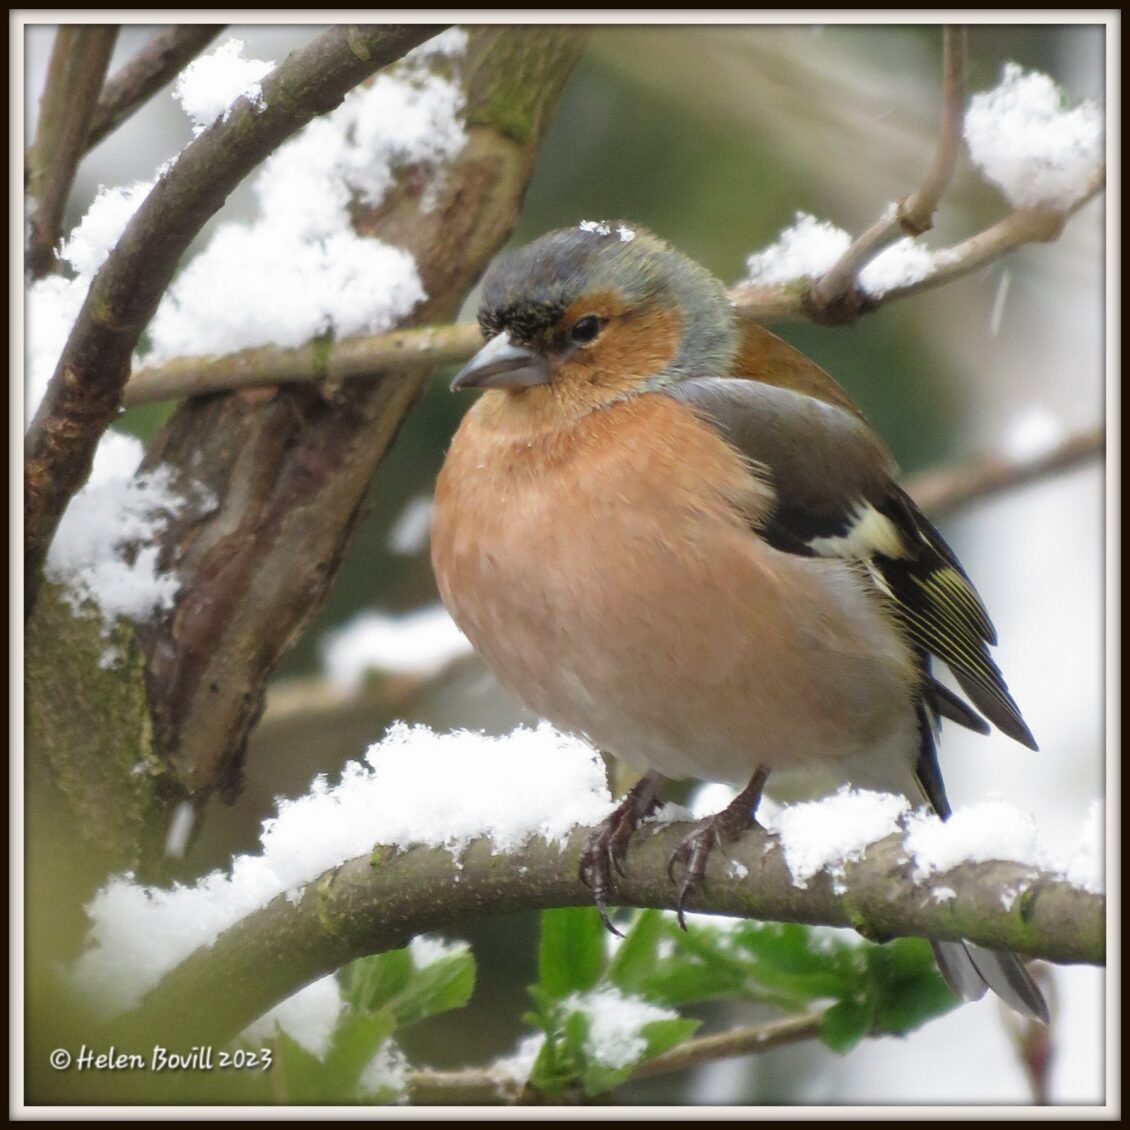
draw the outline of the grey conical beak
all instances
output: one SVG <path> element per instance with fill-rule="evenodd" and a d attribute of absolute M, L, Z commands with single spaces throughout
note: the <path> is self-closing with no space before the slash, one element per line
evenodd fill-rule
<path fill-rule="evenodd" d="M 451 384 L 452 390 L 473 389 L 510 389 L 531 387 L 550 383 L 552 377 L 547 360 L 543 355 L 529 348 L 512 344 L 508 332 L 503 332 L 490 339 L 456 375 Z"/>

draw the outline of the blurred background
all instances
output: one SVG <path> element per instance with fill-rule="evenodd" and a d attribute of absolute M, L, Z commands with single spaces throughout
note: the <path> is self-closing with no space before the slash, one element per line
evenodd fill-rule
<path fill-rule="evenodd" d="M 751 26 L 597 26 L 546 138 L 514 237 L 518 242 L 583 219 L 626 219 L 652 229 L 732 284 L 744 277 L 746 257 L 770 243 L 803 210 L 856 234 L 918 183 L 932 156 L 939 110 L 941 34 L 937 26 Z M 771 327 L 813 357 L 851 392 L 908 473 L 991 451 L 1026 453 L 1103 418 L 1105 402 L 1104 197 L 1076 214 L 1056 244 L 1029 247 L 969 278 L 881 310 L 847 329 L 783 323 Z M 1104 796 L 1104 473 L 1097 463 L 969 507 L 942 526 L 988 604 L 1001 636 L 998 661 L 1042 748 L 1035 755 L 998 735 L 986 739 L 949 727 L 940 755 L 955 808 L 999 795 L 1034 815 L 1049 844 L 1074 845 L 1091 802 Z M 503 732 L 525 717 L 472 658 L 457 659 L 432 678 L 395 671 L 373 674 L 352 706 L 324 693 L 323 655 L 328 636 L 362 612 L 406 613 L 436 604 L 424 529 L 400 520 L 411 507 L 419 527 L 446 444 L 468 402 L 447 392 L 447 373 L 439 371 L 374 480 L 368 512 L 324 610 L 281 666 L 271 704 L 251 747 L 246 787 L 234 807 L 212 802 L 188 862 L 198 874 L 256 847 L 259 823 L 273 812 L 275 797 L 304 793 L 316 773 L 334 777 L 396 718 Z M 990 999 L 959 1009 L 904 1040 L 867 1041 L 843 1059 L 816 1045 L 788 1048 L 627 1089 L 624 1101 L 655 1103 L 1025 1103 L 1031 1099 L 1003 1011 Z M 450 1068 L 514 1050 L 527 983 L 534 979 L 536 915 L 485 922 L 468 931 L 479 965 L 479 985 L 469 1008 L 419 1026 L 406 1050 L 416 1063 Z M 968 91 L 993 88 L 1008 60 L 1052 75 L 1071 102 L 1105 99 L 1105 28 L 1046 24 L 973 26 L 969 38 Z M 1052 1101 L 1096 1104 L 1106 1094 L 1104 975 L 1084 968 L 1052 970 Z M 92 152 L 80 167 L 67 228 L 81 217 L 98 187 L 144 179 L 191 138 L 188 121 L 167 90 Z M 963 159 L 928 242 L 945 247 L 987 226 L 1008 211 L 1005 200 Z M 251 57 L 279 60 L 318 28 L 231 26 Z M 31 137 L 54 28 L 26 28 L 25 127 Z M 168 409 L 159 405 L 128 412 L 120 425 L 147 437 Z M 155 31 L 138 24 L 122 30 L 111 73 Z M 246 216 L 253 203 L 245 184 L 214 222 Z"/>

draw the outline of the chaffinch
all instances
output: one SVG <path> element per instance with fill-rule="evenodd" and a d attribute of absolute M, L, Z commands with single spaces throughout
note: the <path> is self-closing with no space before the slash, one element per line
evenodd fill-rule
<path fill-rule="evenodd" d="M 684 868 L 678 910 L 701 877 L 711 848 L 751 827 L 765 780 L 787 773 L 898 793 L 950 815 L 934 746 L 940 717 L 984 733 L 991 723 L 1031 749 L 1036 745 L 988 651 L 996 636 L 982 602 L 951 549 L 897 484 L 892 456 L 841 388 L 815 364 L 761 327 L 740 324 L 721 284 L 703 268 L 634 224 L 611 222 L 552 232 L 495 260 L 485 277 L 478 320 L 487 343 L 454 379 L 453 388 L 486 390 L 463 418 L 437 482 L 432 533 L 433 566 L 444 604 L 505 688 L 539 715 L 647 771 L 586 847 L 580 869 L 602 911 L 635 826 L 656 806 L 663 778 L 697 778 L 746 786 L 728 809 L 694 826 L 671 860 Z M 1011 954 L 949 941 L 931 943 L 943 976 L 959 997 L 975 1000 L 989 987 L 1014 1009 L 1047 1022 L 1047 1005 L 1022 963 Z M 932 677 L 931 657 L 946 663 L 972 706 Z"/>

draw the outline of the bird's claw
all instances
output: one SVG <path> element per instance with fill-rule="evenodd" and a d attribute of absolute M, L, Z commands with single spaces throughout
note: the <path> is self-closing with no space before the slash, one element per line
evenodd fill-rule
<path fill-rule="evenodd" d="M 581 854 L 579 866 L 579 878 L 592 892 L 602 924 L 614 935 L 623 936 L 612 923 L 607 912 L 607 897 L 613 887 L 612 874 L 613 866 L 622 876 L 623 872 L 615 845 L 615 837 L 619 823 L 617 809 L 597 830 L 589 839 Z"/>
<path fill-rule="evenodd" d="M 681 928 L 686 931 L 685 908 L 688 898 L 697 890 L 706 888 L 706 867 L 710 854 L 719 843 L 735 841 L 750 827 L 761 828 L 753 815 L 765 775 L 760 769 L 747 788 L 725 809 L 696 823 L 691 830 L 680 842 L 668 861 L 667 873 L 671 883 L 677 883 L 675 871 L 678 864 L 683 866 L 683 875 L 676 904 L 677 919 Z"/>
<path fill-rule="evenodd" d="M 668 861 L 667 874 L 672 883 L 678 883 L 675 872 L 677 866 L 682 865 L 683 877 L 679 887 L 676 909 L 679 926 L 686 931 L 685 905 L 689 896 L 699 888 L 706 889 L 705 870 L 710 853 L 719 841 L 718 817 L 712 816 L 698 822 L 690 832 L 682 839 Z"/>
<path fill-rule="evenodd" d="M 645 779 L 631 791 L 625 799 L 602 823 L 590 837 L 582 851 L 579 863 L 579 878 L 592 892 L 603 925 L 614 935 L 622 937 L 621 932 L 611 923 L 607 911 L 607 899 L 613 888 L 613 873 L 626 877 L 624 865 L 630 838 L 645 815 L 658 806 L 652 785 Z"/>

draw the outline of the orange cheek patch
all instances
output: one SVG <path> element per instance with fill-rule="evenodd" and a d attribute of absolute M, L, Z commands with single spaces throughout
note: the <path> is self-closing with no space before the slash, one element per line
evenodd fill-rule
<path fill-rule="evenodd" d="M 632 390 L 644 379 L 664 370 L 676 356 L 682 337 L 684 318 L 676 309 L 655 307 L 636 312 L 625 312 L 622 301 L 612 295 L 598 295 L 574 304 L 566 313 L 567 325 L 591 313 L 608 320 L 601 334 L 590 346 L 579 348 L 572 358 L 560 367 L 559 379 L 563 382 L 585 384 L 615 395 Z"/>

